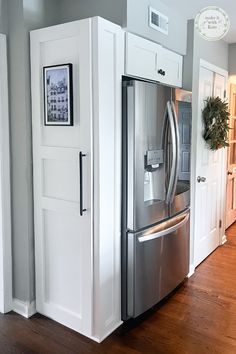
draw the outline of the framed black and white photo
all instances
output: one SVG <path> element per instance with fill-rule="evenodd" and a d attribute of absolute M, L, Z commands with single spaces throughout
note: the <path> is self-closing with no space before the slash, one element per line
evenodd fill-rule
<path fill-rule="evenodd" d="M 73 126 L 73 95 L 72 72 L 72 64 L 62 64 L 60 65 L 44 67 L 43 69 L 44 87 L 44 103 L 45 111 L 44 124 L 48 126 Z"/>

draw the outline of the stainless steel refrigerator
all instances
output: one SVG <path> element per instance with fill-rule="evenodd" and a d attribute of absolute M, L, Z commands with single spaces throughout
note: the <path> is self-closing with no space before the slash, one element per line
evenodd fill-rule
<path fill-rule="evenodd" d="M 185 101 L 183 105 L 175 98 L 175 90 L 167 86 L 143 81 L 124 78 L 123 83 L 123 143 L 122 230 L 122 316 L 123 320 L 140 315 L 160 301 L 181 283 L 189 272 L 189 237 L 190 175 L 191 110 L 191 103 Z"/>

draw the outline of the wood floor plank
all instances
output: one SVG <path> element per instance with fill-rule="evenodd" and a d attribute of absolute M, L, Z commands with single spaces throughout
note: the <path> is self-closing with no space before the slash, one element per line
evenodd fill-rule
<path fill-rule="evenodd" d="M 220 247 L 203 262 L 196 270 L 195 274 L 178 288 L 173 295 L 159 306 L 145 314 L 135 321 L 130 321 L 122 326 L 102 343 L 98 344 L 61 325 L 38 314 L 28 320 L 12 312 L 5 315 L 0 315 L 0 354 L 129 354 L 236 354 L 236 223 L 227 230 L 228 241 L 224 246 Z"/>

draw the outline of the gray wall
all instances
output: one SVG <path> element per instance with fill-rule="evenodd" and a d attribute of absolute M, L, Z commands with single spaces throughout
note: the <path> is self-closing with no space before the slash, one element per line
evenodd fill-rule
<path fill-rule="evenodd" d="M 94 16 L 100 16 L 105 18 L 124 27 L 129 31 L 137 34 L 162 44 L 166 47 L 181 54 L 186 54 L 187 21 L 182 17 L 181 13 L 177 13 L 174 9 L 168 7 L 159 0 L 107 0 L 58 0 L 59 7 L 58 9 L 61 23 Z M 150 5 L 160 11 L 169 16 L 169 34 L 168 36 L 156 31 L 148 26 L 148 9 Z"/>
<path fill-rule="evenodd" d="M 29 197 L 33 194 L 29 190 L 31 186 L 30 166 L 32 161 L 27 158 L 31 151 L 27 151 L 31 136 L 27 137 L 29 114 L 28 100 L 26 92 L 26 81 L 25 74 L 28 69 L 26 61 L 26 42 L 23 18 L 23 8 L 21 0 L 9 0 L 9 26 L 8 45 L 9 75 L 10 125 L 11 163 L 12 211 L 12 226 L 13 264 L 13 296 L 23 301 L 29 300 L 31 291 L 33 297 L 33 286 L 30 287 L 30 282 L 29 269 L 34 266 L 30 262 L 30 257 L 29 240 L 33 240 L 32 217 L 32 212 L 30 212 Z"/>
<path fill-rule="evenodd" d="M 193 66 L 193 61 L 194 41 L 194 26 L 192 25 L 192 21 L 188 21 L 187 28 L 187 52 L 183 59 L 183 89 L 190 91 L 192 91 L 192 84 Z"/>
<path fill-rule="evenodd" d="M 194 20 L 188 20 L 188 27 L 187 48 L 188 46 L 187 54 L 184 58 L 183 84 L 183 87 L 188 90 L 192 91 L 193 75 L 197 80 L 199 73 L 199 60 L 203 59 L 223 69 L 228 70 L 228 57 L 229 47 L 227 43 L 223 40 L 219 41 L 210 41 L 204 40 L 194 28 Z"/>
<path fill-rule="evenodd" d="M 94 16 L 100 16 L 124 27 L 126 26 L 126 18 L 127 0 L 65 0 L 59 0 L 60 4 L 59 12 L 60 16 L 60 22 L 66 22 Z"/>
<path fill-rule="evenodd" d="M 194 57 L 196 60 L 200 58 L 201 58 L 223 69 L 228 70 L 228 43 L 222 40 L 218 41 L 209 41 L 205 40 L 201 37 L 197 31 L 195 31 L 194 42 Z M 192 24 L 194 27 L 194 24 L 192 20 Z"/>
<path fill-rule="evenodd" d="M 236 75 L 236 44 L 230 44 L 229 47 L 229 58 L 228 63 L 229 71 L 229 75 Z"/>
<path fill-rule="evenodd" d="M 5 0 L 0 0 L 0 33 L 7 34 L 8 32 L 8 2 Z"/>
<path fill-rule="evenodd" d="M 165 47 L 181 54 L 186 54 L 187 23 L 186 19 L 181 15 L 181 12 L 178 13 L 175 9 L 168 7 L 159 0 L 127 0 L 127 30 L 157 42 L 161 44 Z M 149 6 L 151 6 L 165 15 L 169 17 L 169 34 L 167 35 L 161 33 L 149 27 L 148 22 L 148 12 Z"/>
<path fill-rule="evenodd" d="M 8 55 L 10 118 L 11 172 L 12 213 L 13 277 L 13 297 L 23 301 L 32 301 L 35 297 L 34 272 L 34 248 L 33 225 L 32 154 L 31 129 L 30 79 L 29 35 L 30 30 L 42 27 L 59 22 L 55 17 L 57 0 L 3 0 L 2 5 L 4 8 L 3 18 L 8 18 L 8 30 L 3 32 L 8 32 Z"/>

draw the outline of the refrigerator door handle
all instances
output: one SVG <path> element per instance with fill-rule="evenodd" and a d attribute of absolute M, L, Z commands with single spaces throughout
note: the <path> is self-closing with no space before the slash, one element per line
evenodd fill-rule
<path fill-rule="evenodd" d="M 178 121 L 174 103 L 175 102 L 171 101 L 171 105 L 173 116 L 174 123 L 175 127 L 176 145 L 176 157 L 175 164 L 176 162 L 175 171 L 175 176 L 171 193 L 170 201 L 173 202 L 174 197 L 177 183 L 178 179 L 179 172 L 180 154 L 180 139 L 178 125 Z"/>
<path fill-rule="evenodd" d="M 147 235 L 142 236 L 138 237 L 138 241 L 141 243 L 156 239 L 164 236 L 170 233 L 174 232 L 185 224 L 186 224 L 189 219 L 189 212 L 188 212 L 184 214 L 183 213 L 181 220 L 181 221 L 174 225 L 158 232 L 154 232 L 153 234 Z M 178 220 L 181 217 L 177 217 Z"/>
<path fill-rule="evenodd" d="M 172 143 L 172 163 L 167 193 L 166 198 L 166 202 L 169 203 L 173 197 L 172 194 L 173 194 L 173 190 L 176 177 L 176 162 L 177 156 L 176 145 L 177 147 L 176 138 L 176 131 L 174 117 L 172 111 L 172 107 L 170 101 L 167 102 L 166 112 L 168 120 L 169 120 L 170 128 Z"/>

